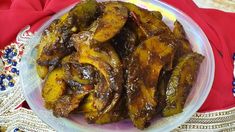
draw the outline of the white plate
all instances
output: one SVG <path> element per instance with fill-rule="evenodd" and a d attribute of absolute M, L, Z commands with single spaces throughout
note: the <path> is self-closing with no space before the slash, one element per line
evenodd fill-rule
<path fill-rule="evenodd" d="M 175 128 L 190 118 L 201 106 L 207 97 L 212 85 L 214 77 L 214 58 L 213 53 L 211 47 L 207 38 L 203 32 L 197 24 L 189 17 L 180 11 L 160 1 L 148 0 L 138 0 L 138 2 L 135 0 L 127 0 L 130 2 L 150 10 L 157 10 L 161 12 L 164 16 L 164 20 L 172 29 L 173 23 L 176 19 L 181 22 L 185 29 L 188 37 L 191 43 L 193 50 L 204 55 L 205 59 L 201 65 L 199 72 L 198 77 L 186 102 L 185 107 L 183 112 L 174 116 L 168 117 L 166 118 L 156 117 L 152 123 L 149 128 L 145 129 L 145 131 L 156 132 L 169 131 Z M 21 62 L 20 71 L 20 76 L 22 87 L 26 100 L 31 108 L 38 116 L 41 119 L 56 130 L 59 131 L 95 131 L 106 132 L 110 131 L 115 132 L 121 131 L 124 132 L 141 131 L 136 129 L 129 120 L 126 120 L 115 123 L 103 125 L 97 125 L 87 124 L 83 117 L 79 115 L 77 116 L 73 115 L 70 119 L 62 118 L 57 118 L 53 116 L 51 111 L 47 110 L 43 105 L 43 100 L 41 94 L 41 86 L 42 80 L 38 77 L 35 66 L 36 60 L 36 51 L 35 47 L 38 43 L 40 39 L 40 36 L 43 31 L 52 21 L 70 10 L 74 6 L 70 6 L 62 11 L 55 15 L 38 30 L 33 38 L 29 42 L 29 50 L 25 52 Z"/>

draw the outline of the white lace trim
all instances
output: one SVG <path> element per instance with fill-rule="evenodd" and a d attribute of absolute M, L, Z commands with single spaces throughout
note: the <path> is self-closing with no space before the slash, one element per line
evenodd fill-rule
<path fill-rule="evenodd" d="M 196 3 L 200 8 L 206 8 L 217 9 L 227 12 L 235 12 L 235 0 L 193 0 L 195 4 Z"/>
<path fill-rule="evenodd" d="M 9 131 L 9 132 L 15 129 L 16 128 L 18 128 L 23 131 L 38 132 L 44 132 L 55 131 L 43 122 L 30 110 L 23 108 L 19 108 L 19 109 L 6 113 L 5 113 L 2 115 L 0 115 L 0 126 L 3 126 L 7 128 L 6 132 L 7 131 Z"/>
<path fill-rule="evenodd" d="M 13 43 L 8 46 L 3 50 L 1 51 L 3 54 L 4 55 L 6 50 L 8 49 L 15 50 L 16 53 L 15 56 L 11 57 L 5 57 L 1 56 L 0 59 L 0 64 L 1 68 L 0 73 L 3 75 L 7 76 L 11 76 L 12 79 L 11 80 L 14 84 L 14 86 L 13 87 L 7 86 L 5 91 L 0 91 L 0 115 L 4 114 L 2 113 L 10 112 L 14 110 L 25 100 L 23 96 L 22 91 L 19 84 L 19 75 L 11 71 L 13 67 L 14 68 L 17 70 L 18 70 L 17 65 L 19 63 L 23 53 L 24 47 L 27 43 L 27 41 L 31 38 L 33 34 L 27 32 L 30 28 L 30 26 L 28 26 L 24 29 L 18 34 L 16 43 Z M 8 60 L 14 61 L 17 63 L 16 65 L 12 65 L 12 63 L 7 63 Z M 4 82 L 6 80 L 5 78 Z"/>

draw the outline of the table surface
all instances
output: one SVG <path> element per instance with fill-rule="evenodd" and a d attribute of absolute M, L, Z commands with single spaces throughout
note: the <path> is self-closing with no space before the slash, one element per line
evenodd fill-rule
<path fill-rule="evenodd" d="M 21 107 L 17 109 L 18 105 L 25 101 L 22 93 L 18 83 L 17 82 L 13 90 L 13 92 L 0 95 L 0 132 L 3 131 L 54 131 L 53 129 L 43 122 L 30 110 Z M 235 108 L 224 110 L 205 113 L 196 113 L 192 118 L 182 125 L 173 131 L 191 131 L 212 130 L 219 131 L 217 130 L 235 131 Z M 235 0 L 193 0 L 197 5 L 202 8 L 209 8 L 222 10 L 226 12 L 235 12 Z M 22 47 L 26 42 L 25 38 L 29 39 L 32 35 L 32 34 L 25 32 L 30 28 L 26 28 L 19 33 L 16 43 L 12 43 L 9 47 L 13 47 L 20 51 Z M 3 65 L 0 60 L 0 71 L 4 70 Z M 20 62 L 20 54 L 16 60 Z M 17 81 L 17 77 L 15 81 Z"/>

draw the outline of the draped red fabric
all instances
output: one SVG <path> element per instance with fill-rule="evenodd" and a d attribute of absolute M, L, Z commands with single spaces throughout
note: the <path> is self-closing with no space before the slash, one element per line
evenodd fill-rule
<path fill-rule="evenodd" d="M 224 109 L 235 107 L 235 98 L 232 93 L 232 78 L 233 80 L 232 71 L 233 67 L 232 60 L 232 56 L 235 51 L 235 43 L 233 40 L 235 36 L 235 25 L 233 24 L 235 21 L 235 14 L 211 9 L 203 9 L 199 8 L 190 0 L 162 0 L 165 2 L 181 10 L 191 17 L 196 23 L 200 26 L 207 36 L 210 42 L 213 49 L 215 60 L 215 77 L 213 85 L 209 95 L 207 99 L 199 111 L 201 112 L 205 112 Z M 0 49 L 2 49 L 7 45 L 13 42 L 18 32 L 27 25 L 31 25 L 31 31 L 35 31 L 39 27 L 54 14 L 64 8 L 80 0 L 0 0 Z M 24 102 L 24 105 L 27 106 Z"/>

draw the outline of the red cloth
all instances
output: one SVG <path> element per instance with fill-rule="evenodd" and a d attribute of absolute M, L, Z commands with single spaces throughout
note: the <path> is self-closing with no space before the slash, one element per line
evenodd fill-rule
<path fill-rule="evenodd" d="M 206 34 L 210 42 L 213 49 L 216 63 L 215 77 L 212 89 L 207 99 L 199 111 L 203 112 L 224 109 L 228 108 L 235 107 L 235 97 L 232 96 L 232 78 L 233 80 L 232 71 L 233 68 L 232 63 L 232 55 L 235 50 L 235 44 L 233 39 L 235 34 L 235 25 L 233 24 L 235 21 L 235 13 L 226 13 L 221 11 L 208 9 L 201 9 L 196 6 L 191 0 L 163 0 L 173 6 L 181 10 L 187 14 L 196 21 Z M 67 6 L 78 1 L 78 0 L 37 0 L 1 0 L 0 7 L 0 49 L 2 48 L 14 40 L 18 32 L 27 25 L 32 25 L 32 31 L 36 30 L 39 26 L 55 13 Z"/>

